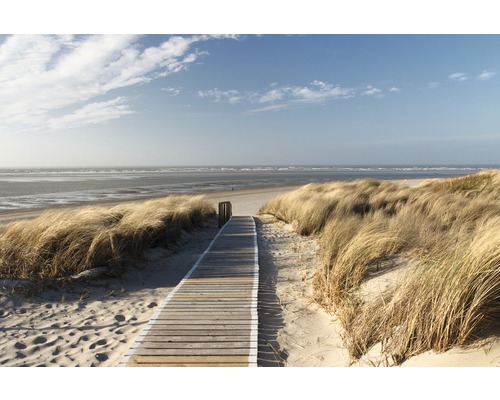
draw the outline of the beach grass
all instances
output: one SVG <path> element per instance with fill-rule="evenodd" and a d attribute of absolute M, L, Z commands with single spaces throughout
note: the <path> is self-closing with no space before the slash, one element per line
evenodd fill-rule
<path fill-rule="evenodd" d="M 314 280 L 314 297 L 316 301 L 336 313 L 343 326 L 343 339 L 353 361 L 360 359 L 377 343 L 381 343 L 383 356 L 393 364 L 400 364 L 410 357 L 428 350 L 444 351 L 452 347 L 474 343 L 498 325 L 500 314 L 500 170 L 490 170 L 467 176 L 441 180 L 427 180 L 417 187 L 407 187 L 386 181 L 368 180 L 322 184 L 310 184 L 268 202 L 260 211 L 292 224 L 300 234 L 316 236 L 320 244 L 322 265 L 316 273 Z M 378 269 L 381 263 L 395 258 L 407 260 L 413 266 L 399 284 L 378 295 L 367 298 L 361 295 L 361 287 Z"/>
<path fill-rule="evenodd" d="M 125 269 L 141 260 L 146 250 L 160 245 L 165 246 L 176 242 L 183 231 L 188 231 L 201 226 L 211 217 L 215 215 L 215 210 L 211 202 L 202 196 L 170 196 L 164 198 L 135 203 L 125 203 L 109 208 L 97 206 L 91 206 L 60 210 L 55 209 L 46 211 L 36 219 L 20 221 L 0 226 L 0 277 L 32 280 L 49 279 L 65 279 L 94 268 L 105 267 L 108 274 L 114 276 L 120 275 Z"/>

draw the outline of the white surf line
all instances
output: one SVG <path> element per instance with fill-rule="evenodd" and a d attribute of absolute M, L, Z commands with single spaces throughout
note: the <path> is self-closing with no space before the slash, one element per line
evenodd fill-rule
<path fill-rule="evenodd" d="M 253 226 L 254 240 L 254 280 L 252 294 L 251 316 L 252 318 L 250 339 L 251 343 L 253 342 L 257 344 L 256 347 L 251 349 L 249 355 L 249 366 L 253 367 L 257 367 L 258 338 L 258 295 L 259 275 L 258 246 L 256 224 L 255 219 L 252 215 Z"/>
<path fill-rule="evenodd" d="M 228 224 L 226 223 L 219 231 L 202 255 L 201 255 L 193 266 L 179 283 L 169 294 L 165 299 L 157 308 L 157 309 L 147 324 L 143 329 L 134 343 L 132 344 L 127 352 L 122 359 L 118 366 L 119 367 L 125 367 L 128 362 L 142 342 L 154 323 L 158 318 L 160 314 L 164 308 L 169 302 L 174 295 L 181 287 L 185 282 L 192 274 L 207 254 L 211 249 L 218 238 L 222 233 Z"/>

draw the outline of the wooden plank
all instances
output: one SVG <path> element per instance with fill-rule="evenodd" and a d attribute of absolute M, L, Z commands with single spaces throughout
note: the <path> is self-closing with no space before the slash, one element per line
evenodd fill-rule
<path fill-rule="evenodd" d="M 221 349 L 201 348 L 166 349 L 152 349 L 140 347 L 135 350 L 134 356 L 244 356 L 248 357 L 253 349 L 243 348 L 225 348 Z"/>
<path fill-rule="evenodd" d="M 239 283 L 254 282 L 254 276 L 244 277 L 232 277 L 210 278 L 202 278 L 204 277 L 196 278 L 191 275 L 190 280 L 184 283 L 184 285 L 189 284 L 210 284 L 228 283 L 230 284 L 235 283 Z"/>
<path fill-rule="evenodd" d="M 194 317 L 202 315 L 212 315 L 216 316 L 231 315 L 251 315 L 253 311 L 246 308 L 239 310 L 227 310 L 223 309 L 215 310 L 209 310 L 208 312 L 205 310 L 201 310 L 197 308 L 187 308 L 184 310 L 176 308 L 177 309 L 169 308 L 164 308 L 163 310 L 159 310 L 159 314 L 158 312 L 157 315 L 171 315 L 175 316 L 186 315 L 191 315 Z"/>
<path fill-rule="evenodd" d="M 144 341 L 140 343 L 141 348 L 152 349 L 232 349 L 230 348 L 256 349 L 258 345 L 257 342 L 253 342 L 247 341 L 243 342 L 241 341 L 221 342 L 223 341 L 215 342 L 168 342 L 148 341 Z"/>
<path fill-rule="evenodd" d="M 241 283 L 215 283 L 211 284 L 191 283 L 188 282 L 182 286 L 179 290 L 185 290 L 193 288 L 197 290 L 214 290 L 212 289 L 221 290 L 219 289 L 231 290 L 246 289 L 253 286 L 255 282 Z"/>
<path fill-rule="evenodd" d="M 219 316 L 209 315 L 198 316 L 188 315 L 181 315 L 177 316 L 160 314 L 156 319 L 156 321 L 172 321 L 172 323 L 176 323 L 180 321 L 192 321 L 201 323 L 225 321 L 252 321 L 257 320 L 257 316 L 249 314 L 247 315 L 217 315 Z"/>
<path fill-rule="evenodd" d="M 141 364 L 132 362 L 124 366 L 129 367 L 206 367 L 250 367 L 249 363 L 195 363 L 189 362 L 183 363 L 179 362 L 175 363 L 139 363 Z"/>
<path fill-rule="evenodd" d="M 247 308 L 239 310 L 214 309 L 204 310 L 193 310 L 189 308 L 185 310 L 176 308 L 176 309 L 167 308 L 160 311 L 158 315 L 178 317 L 176 316 L 190 316 L 196 318 L 202 316 L 212 316 L 216 317 L 221 316 L 226 316 L 230 317 L 235 316 L 246 316 L 253 315 L 253 311 Z"/>
<path fill-rule="evenodd" d="M 199 343 L 204 342 L 208 343 L 225 342 L 227 343 L 232 342 L 242 342 L 240 341 L 252 342 L 253 341 L 249 335 L 219 335 L 215 336 L 199 335 L 177 336 L 153 335 L 155 334 L 148 335 L 147 332 L 144 332 L 140 334 L 143 336 L 143 340 L 139 344 L 145 341 L 150 342 L 167 342 L 169 343 L 182 342 L 186 343 L 191 342 L 197 342 Z"/>
<path fill-rule="evenodd" d="M 195 305 L 202 306 L 204 305 L 208 308 L 214 307 L 215 308 L 220 308 L 224 309 L 225 307 L 230 308 L 248 308 L 252 307 L 257 300 L 256 298 L 244 298 L 240 300 L 229 300 L 223 301 L 216 299 L 211 300 L 207 298 L 204 299 L 186 298 L 175 300 L 169 303 L 169 308 L 171 307 L 187 305 Z"/>
<path fill-rule="evenodd" d="M 249 329 L 217 330 L 189 330 L 191 329 L 183 330 L 178 329 L 174 330 L 169 329 L 159 328 L 158 329 L 153 326 L 147 333 L 149 335 L 177 336 L 198 336 L 202 335 L 209 336 L 244 336 L 249 334 Z"/>
<path fill-rule="evenodd" d="M 219 302 L 205 303 L 198 301 L 192 301 L 176 302 L 169 306 L 169 310 L 184 310 L 195 307 L 199 308 L 200 311 L 222 311 L 245 312 L 250 312 L 253 308 L 257 300 L 255 299 L 250 299 L 245 302 L 233 302 L 221 303 Z M 161 313 L 161 310 L 156 311 Z"/>
<path fill-rule="evenodd" d="M 139 364 L 144 363 L 166 363 L 164 364 L 173 363 L 221 363 L 248 363 L 248 357 L 239 355 L 212 355 L 202 356 L 198 355 L 186 356 L 163 356 L 159 355 L 145 356 L 135 356 L 130 357 L 130 362 Z"/>
<path fill-rule="evenodd" d="M 166 330 L 171 329 L 188 331 L 189 330 L 209 330 L 213 331 L 218 330 L 240 330 L 245 328 L 245 325 L 251 325 L 247 323 L 243 324 L 232 323 L 232 324 L 223 323 L 217 324 L 209 324 L 205 325 L 201 324 L 182 324 L 172 323 L 174 324 L 162 323 L 161 321 L 157 321 L 151 329 L 161 329 Z"/>
<path fill-rule="evenodd" d="M 227 299 L 222 300 L 215 298 L 200 298 L 187 297 L 183 298 L 175 299 L 169 303 L 169 308 L 172 307 L 186 305 L 206 305 L 207 308 L 214 307 L 220 307 L 218 308 L 231 307 L 233 308 L 238 307 L 245 308 L 253 306 L 258 300 L 256 297 Z"/>
<path fill-rule="evenodd" d="M 249 317 L 247 318 L 234 318 L 230 319 L 224 318 L 208 318 L 204 319 L 196 318 L 159 318 L 155 319 L 155 325 L 159 326 L 160 325 L 174 325 L 174 326 L 182 324 L 187 325 L 208 325 L 215 324 L 213 325 L 226 324 L 239 324 L 237 325 L 245 324 L 243 325 L 250 324 L 256 320 L 256 318 Z"/>
<path fill-rule="evenodd" d="M 254 281 L 253 279 L 246 282 L 239 281 L 229 282 L 190 282 L 186 282 L 180 289 L 193 288 L 207 289 L 218 288 L 225 288 L 229 289 L 234 288 L 234 289 L 241 288 L 245 288 L 250 287 L 254 285 Z"/>
<path fill-rule="evenodd" d="M 179 291 L 176 295 L 174 299 L 193 298 L 198 299 L 202 298 L 227 299 L 239 299 L 256 298 L 256 296 L 252 293 L 252 289 L 250 288 L 245 291 L 248 293 L 244 293 L 240 290 L 225 290 L 227 291 L 219 290 L 209 290 L 211 291 L 203 290 L 199 291 L 195 290 L 187 290 Z"/>

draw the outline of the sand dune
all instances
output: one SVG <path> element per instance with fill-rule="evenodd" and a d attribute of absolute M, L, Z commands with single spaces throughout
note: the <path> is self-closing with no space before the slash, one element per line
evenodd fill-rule
<path fill-rule="evenodd" d="M 120 278 L 75 282 L 62 287 L 47 288 L 39 293 L 33 293 L 26 297 L 13 294 L 14 290 L 4 282 L 0 292 L 0 366 L 116 366 L 161 302 L 182 278 L 206 248 L 217 231 L 216 220 L 211 227 L 184 236 L 176 248 L 149 251 L 147 261 Z M 271 223 L 267 217 L 258 217 L 259 244 L 261 271 L 261 289 L 269 291 L 267 295 L 269 316 L 262 319 L 259 361 L 261 366 L 349 366 L 348 354 L 342 345 L 340 326 L 334 317 L 311 301 L 311 279 L 317 264 L 317 244 L 312 240 L 297 235 L 289 225 Z M 423 354 L 407 361 L 403 366 L 500 366 L 500 342 L 497 338 L 476 349 L 454 349 L 442 354 Z M 249 191 L 218 193 L 211 196 L 212 201 L 231 200 L 236 215 L 255 215 L 262 204 L 271 198 L 292 188 L 274 188 Z M 377 356 L 375 348 L 371 358 L 365 358 L 355 366 L 377 365 Z M 384 276 L 372 283 L 371 291 L 376 290 L 377 284 L 389 285 L 391 276 Z"/>

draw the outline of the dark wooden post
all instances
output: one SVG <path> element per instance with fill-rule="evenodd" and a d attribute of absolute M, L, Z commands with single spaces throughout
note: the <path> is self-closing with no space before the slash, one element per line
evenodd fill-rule
<path fill-rule="evenodd" d="M 228 201 L 224 202 L 220 202 L 219 205 L 219 229 L 229 220 L 232 215 L 232 207 L 231 202 Z"/>

